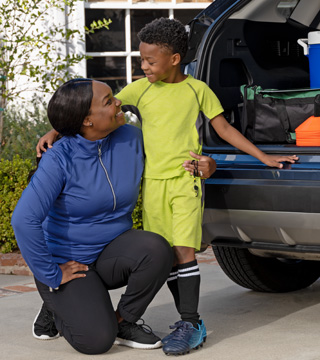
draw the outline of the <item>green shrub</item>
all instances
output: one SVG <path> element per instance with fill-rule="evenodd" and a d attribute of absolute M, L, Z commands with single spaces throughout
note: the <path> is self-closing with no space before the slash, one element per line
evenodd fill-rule
<path fill-rule="evenodd" d="M 143 229 L 142 216 L 142 203 L 141 188 L 140 191 L 139 196 L 137 202 L 137 203 L 133 212 L 132 216 L 133 224 L 133 228 L 138 229 Z"/>
<path fill-rule="evenodd" d="M 13 230 L 11 226 L 11 219 L 12 213 L 23 191 L 27 185 L 27 179 L 29 172 L 33 167 L 31 160 L 23 160 L 18 155 L 13 157 L 12 161 L 0 159 L 0 207 L 1 211 L 0 228 L 0 252 L 7 253 L 18 249 Z"/>
<path fill-rule="evenodd" d="M 31 159 L 33 164 L 35 164 L 36 158 L 36 145 L 40 137 L 47 133 L 52 128 L 48 120 L 46 112 L 46 104 L 39 99 L 34 97 L 28 110 L 20 106 L 15 107 L 11 106 L 4 111 L 4 123 L 3 142 L 0 149 L 0 157 L 3 159 L 12 160 L 15 155 L 19 155 L 21 159 Z"/>

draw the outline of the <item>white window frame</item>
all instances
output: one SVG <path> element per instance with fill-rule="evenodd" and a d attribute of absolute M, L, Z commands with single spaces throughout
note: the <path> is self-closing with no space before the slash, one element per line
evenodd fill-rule
<path fill-rule="evenodd" d="M 131 23 L 130 10 L 145 9 L 149 10 L 156 9 L 161 9 L 168 10 L 169 18 L 174 18 L 174 10 L 191 9 L 199 9 L 199 12 L 209 6 L 210 2 L 199 2 L 177 3 L 176 0 L 171 0 L 171 2 L 134 2 L 133 0 L 129 0 L 124 2 L 123 1 L 85 2 L 85 9 L 112 9 L 125 10 L 125 41 L 126 51 L 91 52 L 86 52 L 86 55 L 93 57 L 126 57 L 126 79 L 127 83 L 132 83 L 132 73 L 131 69 L 132 65 L 132 57 L 139 57 L 140 55 L 139 51 L 131 51 Z"/>

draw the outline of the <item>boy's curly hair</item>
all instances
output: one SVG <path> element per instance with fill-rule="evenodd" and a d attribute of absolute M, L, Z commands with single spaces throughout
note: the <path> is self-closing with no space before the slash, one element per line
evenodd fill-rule
<path fill-rule="evenodd" d="M 174 53 L 179 53 L 182 60 L 185 56 L 187 51 L 188 43 L 188 35 L 184 26 L 179 20 L 175 19 L 164 18 L 156 19 L 149 23 L 138 33 L 138 37 L 140 41 L 149 44 L 153 44 L 161 46 L 169 49 Z"/>

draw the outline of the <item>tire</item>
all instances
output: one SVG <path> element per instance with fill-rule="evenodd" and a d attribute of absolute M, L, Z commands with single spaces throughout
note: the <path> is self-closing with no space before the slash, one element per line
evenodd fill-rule
<path fill-rule="evenodd" d="M 250 253 L 248 249 L 219 246 L 219 247 L 212 245 L 213 251 L 218 262 L 222 269 L 229 278 L 237 284 L 243 287 L 260 292 L 287 292 L 299 290 L 308 287 L 318 279 L 320 275 L 320 262 L 316 261 L 298 260 L 297 261 L 273 258 L 266 258 L 257 256 Z"/>

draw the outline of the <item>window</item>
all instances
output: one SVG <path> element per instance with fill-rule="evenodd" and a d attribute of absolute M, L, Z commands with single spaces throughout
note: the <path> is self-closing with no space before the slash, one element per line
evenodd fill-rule
<path fill-rule="evenodd" d="M 104 29 L 99 30 L 92 34 L 86 35 L 86 51 L 89 52 L 120 51 L 126 51 L 125 36 L 125 10 L 107 9 L 86 9 L 85 25 L 90 28 L 90 24 L 95 20 L 106 18 L 107 19 L 112 19 L 112 23 L 110 26 L 110 30 Z"/>
<path fill-rule="evenodd" d="M 116 57 L 109 56 L 105 57 L 94 57 L 87 61 L 87 78 L 93 78 L 100 81 L 107 82 L 110 87 L 112 88 L 113 92 L 117 92 L 123 88 L 127 84 L 126 79 L 126 57 Z"/>
<path fill-rule="evenodd" d="M 295 8 L 299 1 L 300 0 L 281 0 L 278 5 L 277 8 L 278 12 L 285 18 L 289 18 L 292 12 Z"/>
<path fill-rule="evenodd" d="M 130 12 L 131 24 L 131 48 L 134 52 L 139 50 L 139 41 L 137 35 L 138 33 L 146 24 L 150 22 L 156 18 L 165 17 L 169 17 L 169 11 L 166 9 L 154 9 L 146 10 L 148 9 L 144 9 L 140 10 L 131 10 Z"/>
<path fill-rule="evenodd" d="M 89 0 L 85 5 L 85 25 L 89 27 L 92 22 L 104 18 L 113 20 L 109 30 L 105 29 L 97 30 L 94 34 L 86 35 L 86 53 L 93 58 L 87 61 L 87 77 L 107 82 L 115 93 L 127 84 L 142 77 L 143 73 L 140 67 L 139 41 L 137 35 L 141 28 L 156 18 L 163 17 L 178 18 L 184 25 L 189 22 L 202 10 L 208 6 L 211 1 L 203 0 L 168 0 L 154 1 L 128 0 L 130 1 Z"/>

